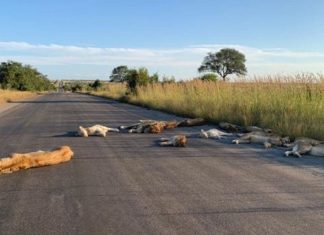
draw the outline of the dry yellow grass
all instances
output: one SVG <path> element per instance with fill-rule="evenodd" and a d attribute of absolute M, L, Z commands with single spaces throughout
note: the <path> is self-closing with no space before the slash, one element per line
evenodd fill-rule
<path fill-rule="evenodd" d="M 4 104 L 4 103 L 21 100 L 32 97 L 36 95 L 36 93 L 32 92 L 18 91 L 4 90 L 0 89 L 0 105 Z"/>
<path fill-rule="evenodd" d="M 322 75 L 303 74 L 295 76 L 276 76 L 257 78 L 250 80 L 242 80 L 234 82 L 211 82 L 193 81 L 182 83 L 160 84 L 153 84 L 146 87 L 139 87 L 136 95 L 127 96 L 129 102 L 192 117 L 202 117 L 216 123 L 222 121 L 226 121 L 242 125 L 257 125 L 261 127 L 271 128 L 277 133 L 294 137 L 299 136 L 306 136 L 324 140 L 324 80 Z M 108 86 L 108 90 L 97 93 L 97 94 L 116 99 L 119 99 L 125 95 L 126 86 L 121 84 L 113 84 Z"/>
<path fill-rule="evenodd" d="M 119 100 L 120 99 L 126 95 L 127 89 L 126 84 L 118 83 L 112 83 L 108 84 L 105 84 L 104 87 L 101 88 L 100 91 L 96 91 L 90 92 L 89 93 L 94 95 L 106 97 Z"/>

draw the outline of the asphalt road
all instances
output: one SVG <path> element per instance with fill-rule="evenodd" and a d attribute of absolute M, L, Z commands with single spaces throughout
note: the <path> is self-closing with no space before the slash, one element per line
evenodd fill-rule
<path fill-rule="evenodd" d="M 53 94 L 40 97 L 33 101 L 26 101 L 0 114 L 0 156 L 5 156 L 12 152 L 20 152 L 51 149 L 63 145 L 70 145 L 75 153 L 74 159 L 67 163 L 55 166 L 37 168 L 0 176 L 0 234 L 250 234 L 324 234 L 324 159 L 307 156 L 301 159 L 282 157 L 282 150 L 265 150 L 260 146 L 230 144 L 231 138 L 223 141 L 196 139 L 190 139 L 188 148 L 159 147 L 155 141 L 159 137 L 198 131 L 200 128 L 183 128 L 167 131 L 159 135 L 145 134 L 111 133 L 106 138 L 96 137 L 88 138 L 74 137 L 70 134 L 80 125 L 104 124 L 113 127 L 130 123 L 145 118 L 165 120 L 179 118 L 171 115 L 134 106 L 90 96 L 75 94 Z"/>

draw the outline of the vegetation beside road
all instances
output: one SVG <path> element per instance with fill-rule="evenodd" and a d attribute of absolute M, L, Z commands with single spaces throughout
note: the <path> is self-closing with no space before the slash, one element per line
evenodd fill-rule
<path fill-rule="evenodd" d="M 0 89 L 0 105 L 1 105 L 8 102 L 19 101 L 25 99 L 30 98 L 38 94 L 35 93 L 33 92 L 24 91 L 20 91 L 4 90 Z"/>
<path fill-rule="evenodd" d="M 302 74 L 301 75 L 291 76 L 258 77 L 251 80 L 238 80 L 234 82 L 218 82 L 195 80 L 186 82 L 156 83 L 151 83 L 144 86 L 138 86 L 135 92 L 129 92 L 125 83 L 115 83 L 107 84 L 96 91 L 89 92 L 93 94 L 107 97 L 174 113 L 180 115 L 195 117 L 203 117 L 210 121 L 217 123 L 221 121 L 225 121 L 243 125 L 256 125 L 262 127 L 270 128 L 277 133 L 294 137 L 299 136 L 305 136 L 324 140 L 324 79 L 323 75 Z"/>
<path fill-rule="evenodd" d="M 5 89 L 17 90 L 22 91 L 44 91 L 51 90 L 55 89 L 51 83 L 47 78 L 47 76 L 41 73 L 36 69 L 29 65 L 24 65 L 21 63 L 13 61 L 8 61 L 0 63 L 0 88 Z"/>

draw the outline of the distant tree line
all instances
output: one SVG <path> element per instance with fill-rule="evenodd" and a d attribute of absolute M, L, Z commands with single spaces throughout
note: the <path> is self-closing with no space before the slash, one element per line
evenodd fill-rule
<path fill-rule="evenodd" d="M 3 89 L 13 89 L 23 91 L 42 91 L 49 90 L 53 89 L 53 86 L 47 77 L 29 65 L 24 65 L 21 63 L 13 61 L 6 62 L 2 62 L 0 65 L 0 87 Z"/>
<path fill-rule="evenodd" d="M 137 69 L 130 69 L 126 66 L 124 64 L 113 69 L 111 74 L 110 77 L 110 81 L 113 82 L 126 82 L 128 87 L 129 91 L 133 93 L 136 92 L 136 87 L 139 86 L 146 86 L 146 85 L 159 82 L 159 75 L 156 73 L 150 75 L 148 69 L 144 67 L 141 67 Z"/>
<path fill-rule="evenodd" d="M 79 92 L 84 91 L 91 91 L 95 90 L 96 91 L 100 89 L 102 87 L 103 83 L 98 79 L 95 80 L 95 81 L 91 83 L 80 81 L 75 81 L 67 83 L 65 83 L 62 87 L 64 90 L 65 91 Z"/>
<path fill-rule="evenodd" d="M 225 48 L 215 53 L 209 53 L 204 59 L 201 65 L 197 71 L 204 74 L 196 78 L 203 81 L 214 82 L 218 81 L 217 73 L 223 81 L 227 81 L 227 76 L 232 74 L 239 75 L 245 75 L 247 71 L 245 64 L 245 55 L 234 49 L 229 48 Z M 164 76 L 160 81 L 157 73 L 150 75 L 148 71 L 144 66 L 138 69 L 130 69 L 125 65 L 121 65 L 113 69 L 110 77 L 110 82 L 126 82 L 128 87 L 131 92 L 136 92 L 136 86 L 145 86 L 148 84 L 159 82 L 163 83 L 167 83 L 176 82 L 174 77 L 169 78 Z"/>

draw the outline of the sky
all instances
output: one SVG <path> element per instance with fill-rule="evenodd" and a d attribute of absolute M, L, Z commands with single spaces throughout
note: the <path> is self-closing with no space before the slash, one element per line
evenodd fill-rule
<path fill-rule="evenodd" d="M 198 75 L 197 69 L 208 52 L 216 52 L 223 48 L 234 48 L 244 53 L 247 61 L 248 76 L 271 74 L 303 73 L 307 72 L 324 73 L 324 0 L 271 0 L 266 1 L 254 0 L 99 0 L 24 0 L 11 0 L 1 2 L 0 23 L 0 61 L 13 60 L 32 65 L 51 79 L 108 79 L 112 69 L 119 65 L 127 65 L 131 68 L 145 66 L 153 73 L 157 72 L 162 76 L 174 76 L 178 79 L 188 79 Z"/>

